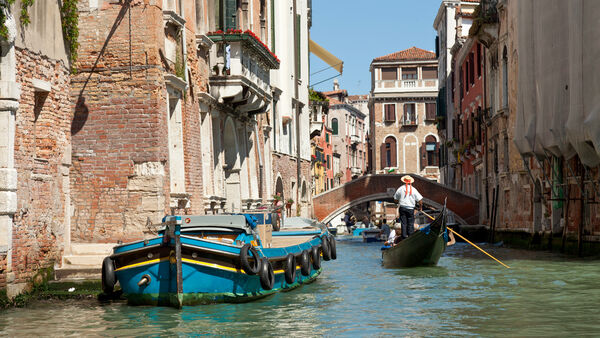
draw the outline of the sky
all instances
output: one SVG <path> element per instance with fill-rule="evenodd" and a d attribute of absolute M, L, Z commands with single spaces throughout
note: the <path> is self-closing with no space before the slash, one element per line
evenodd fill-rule
<path fill-rule="evenodd" d="M 343 74 L 338 79 L 341 89 L 347 89 L 349 95 L 367 94 L 370 90 L 370 78 L 369 65 L 374 58 L 410 48 L 414 46 L 431 51 L 435 51 L 435 39 L 436 33 L 432 25 L 442 1 L 438 0 L 312 0 L 312 26 L 310 30 L 310 38 L 344 62 Z M 318 83 L 336 75 L 337 71 L 331 68 L 323 70 L 329 66 L 311 53 L 310 58 L 310 85 L 320 91 L 328 91 L 333 89 L 333 79 Z"/>

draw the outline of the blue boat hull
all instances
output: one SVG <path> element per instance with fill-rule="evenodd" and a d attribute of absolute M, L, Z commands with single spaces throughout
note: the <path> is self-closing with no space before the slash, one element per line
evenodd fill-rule
<path fill-rule="evenodd" d="M 274 284 L 270 290 L 263 289 L 259 275 L 249 275 L 239 265 L 240 247 L 191 238 L 186 236 L 181 236 L 182 250 L 181 268 L 182 288 L 181 292 L 177 292 L 177 265 L 174 256 L 173 242 L 163 243 L 162 236 L 146 241 L 137 242 L 116 248 L 112 257 L 116 262 L 115 276 L 130 304 L 139 305 L 162 305 L 179 307 L 186 305 L 221 302 L 246 302 L 282 291 L 290 290 L 304 284 L 312 282 L 321 272 L 322 268 L 315 269 L 311 263 L 308 275 L 302 275 L 299 262 L 297 263 L 295 280 L 291 283 L 287 283 L 282 265 L 287 254 L 300 255 L 303 251 L 322 244 L 325 232 L 302 244 L 281 248 L 257 248 L 261 255 L 269 260 L 274 270 Z M 139 284 L 145 277 L 149 282 Z"/>

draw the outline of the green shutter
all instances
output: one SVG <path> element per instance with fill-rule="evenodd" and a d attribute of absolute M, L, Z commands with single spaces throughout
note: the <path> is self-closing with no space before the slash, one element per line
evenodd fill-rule
<path fill-rule="evenodd" d="M 237 11 L 237 0 L 225 0 L 225 18 L 224 22 L 225 24 L 224 30 L 233 29 L 237 29 L 237 17 L 236 19 Z"/>
<path fill-rule="evenodd" d="M 275 0 L 271 0 L 271 51 L 274 53 L 276 53 L 275 48 L 275 31 L 276 33 L 275 26 Z"/>

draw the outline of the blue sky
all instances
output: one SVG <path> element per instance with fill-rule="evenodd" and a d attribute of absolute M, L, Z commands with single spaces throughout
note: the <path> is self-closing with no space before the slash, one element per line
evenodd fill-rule
<path fill-rule="evenodd" d="M 367 94 L 370 90 L 370 78 L 369 65 L 374 58 L 415 46 L 434 52 L 436 33 L 432 26 L 440 4 L 440 0 L 323 0 L 312 0 L 313 20 L 310 32 L 311 39 L 325 48 L 344 62 L 343 76 L 338 77 L 341 89 L 347 89 L 350 95 Z M 310 84 L 312 85 L 336 75 L 336 70 L 329 69 L 311 76 Z M 310 74 L 314 73 L 329 66 L 315 56 L 310 54 Z M 333 78 L 313 87 L 317 90 L 322 91 L 332 90 Z"/>

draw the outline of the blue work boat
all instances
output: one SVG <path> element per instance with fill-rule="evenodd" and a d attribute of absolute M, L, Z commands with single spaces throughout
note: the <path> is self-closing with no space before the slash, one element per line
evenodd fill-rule
<path fill-rule="evenodd" d="M 336 259 L 335 240 L 324 226 L 307 229 L 282 230 L 271 233 L 270 214 L 255 214 L 184 216 L 168 216 L 163 219 L 163 227 L 156 237 L 116 246 L 111 256 L 104 258 L 102 269 L 102 284 L 104 293 L 112 293 L 117 281 L 130 304 L 163 305 L 178 307 L 203 303 L 226 302 L 245 302 L 264 297 L 282 290 L 289 290 L 312 281 L 322 272 L 321 260 Z"/>

